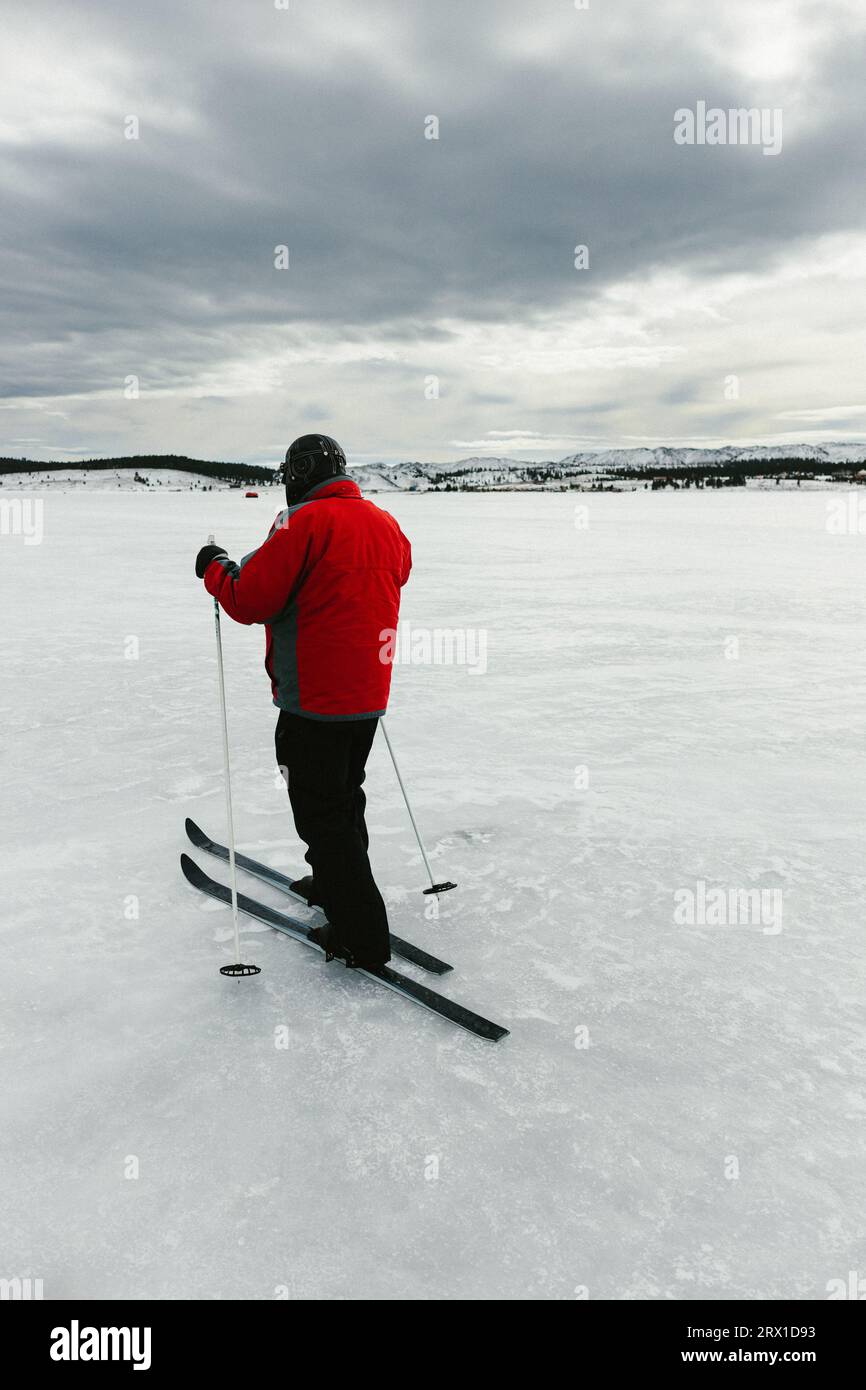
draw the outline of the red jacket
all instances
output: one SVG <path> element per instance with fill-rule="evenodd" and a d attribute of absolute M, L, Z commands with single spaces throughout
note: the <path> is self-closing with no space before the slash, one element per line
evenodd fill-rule
<path fill-rule="evenodd" d="M 387 638 L 397 630 L 401 589 L 411 570 L 411 547 L 392 516 L 361 496 L 358 486 L 345 476 L 318 485 L 303 501 L 279 515 L 263 545 L 236 565 L 224 555 L 213 559 L 204 574 L 205 586 L 232 618 L 244 624 L 265 623 L 267 638 L 265 662 L 276 706 L 317 720 L 347 720 L 384 714 L 388 698 L 394 642 Z"/>

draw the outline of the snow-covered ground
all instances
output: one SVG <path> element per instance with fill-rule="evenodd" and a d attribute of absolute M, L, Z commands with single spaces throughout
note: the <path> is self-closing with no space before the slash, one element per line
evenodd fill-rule
<path fill-rule="evenodd" d="M 0 475 L 0 498 L 22 491 L 35 496 L 46 492 L 77 490 L 92 492 L 140 491 L 149 488 L 178 490 L 222 490 L 240 486 L 224 479 L 180 469 L 159 469 L 144 467 L 93 469 L 88 470 L 71 465 L 37 472 L 20 471 Z M 251 484 L 254 489 L 262 490 L 263 484 Z"/>
<path fill-rule="evenodd" d="M 2 534 L 3 924 L 1 1277 L 40 1277 L 50 1297 L 494 1299 L 826 1297 L 827 1281 L 866 1272 L 864 938 L 866 536 L 827 531 L 828 493 L 388 496 L 386 502 L 413 541 L 416 567 L 402 610 L 414 629 L 467 629 L 475 666 L 405 665 L 397 670 L 389 728 L 439 871 L 460 883 L 427 922 L 422 869 L 381 737 L 368 773 L 373 860 L 397 930 L 455 963 L 441 988 L 513 1030 L 500 1045 L 479 1041 L 270 931 L 250 929 L 245 948 L 264 973 L 236 982 L 217 973 L 232 956 L 229 912 L 199 898 L 178 872 L 187 814 L 221 837 L 224 826 L 212 608 L 192 570 L 196 549 L 211 532 L 236 555 L 251 549 L 272 519 L 274 498 L 238 494 L 84 492 L 44 494 L 41 544 Z M 303 867 L 271 751 L 274 713 L 262 668 L 262 632 L 223 623 L 240 844 L 284 869 Z M 766 890 L 773 920 L 751 925 L 678 925 L 674 908 L 699 887 Z"/>

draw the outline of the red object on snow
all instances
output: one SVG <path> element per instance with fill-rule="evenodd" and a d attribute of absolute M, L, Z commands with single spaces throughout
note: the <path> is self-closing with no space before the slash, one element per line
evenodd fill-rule
<path fill-rule="evenodd" d="M 347 477 L 320 484 L 304 501 L 279 514 L 262 546 L 237 565 L 224 554 L 215 558 L 204 573 L 205 586 L 231 618 L 245 624 L 264 623 L 267 637 L 265 666 L 271 680 L 274 702 L 280 708 L 315 719 L 342 720 L 383 714 L 387 705 L 399 615 L 400 591 L 411 570 L 411 547 L 393 517 L 362 496 L 357 485 Z"/>
<path fill-rule="evenodd" d="M 255 491 L 249 490 L 245 494 L 245 498 L 257 498 L 259 494 Z"/>

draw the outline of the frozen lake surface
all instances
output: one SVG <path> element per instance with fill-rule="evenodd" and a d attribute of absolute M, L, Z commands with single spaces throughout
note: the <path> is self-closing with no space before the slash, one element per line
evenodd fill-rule
<path fill-rule="evenodd" d="M 608 495 L 396 495 L 381 499 L 412 539 L 416 565 L 401 614 L 415 629 L 466 629 L 486 635 L 486 668 L 406 664 L 396 669 L 389 728 L 439 875 L 459 882 L 428 922 L 422 868 L 381 736 L 367 776 L 373 860 L 396 931 L 455 963 L 441 989 L 512 1029 L 499 1046 L 477 1040 L 268 930 L 249 926 L 246 951 L 263 969 L 257 980 L 226 981 L 217 970 L 232 957 L 230 912 L 196 896 L 178 872 L 187 814 L 225 838 L 212 607 L 191 570 L 209 531 L 237 557 L 257 545 L 275 513 L 275 495 L 46 492 L 42 544 L 3 534 L 0 698 L 3 740 L 2 1277 L 42 1277 L 46 1297 L 397 1299 L 826 1298 L 827 1281 L 866 1272 L 864 938 L 866 536 L 827 531 L 828 494 L 742 491 Z M 272 754 L 273 722 L 260 630 L 223 623 L 239 846 L 289 871 L 303 865 Z M 774 917 L 749 923 L 677 922 L 676 903 L 705 890 L 764 890 Z M 244 878 L 245 890 L 283 907 L 279 894 Z"/>

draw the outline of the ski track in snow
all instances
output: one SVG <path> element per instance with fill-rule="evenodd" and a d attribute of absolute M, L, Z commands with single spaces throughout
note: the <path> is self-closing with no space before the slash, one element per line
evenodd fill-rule
<path fill-rule="evenodd" d="M 389 730 L 436 868 L 460 885 L 434 908 L 383 741 L 377 740 L 368 771 L 373 862 L 397 931 L 455 964 L 437 987 L 513 1030 L 498 1046 L 475 1039 L 269 930 L 245 925 L 246 953 L 264 969 L 256 980 L 226 981 L 217 970 L 232 957 L 230 914 L 195 895 L 178 871 L 184 848 L 220 878 L 226 870 L 186 843 L 184 816 L 225 838 L 212 607 L 191 569 L 209 531 L 237 557 L 254 548 L 272 520 L 272 497 L 77 491 L 46 493 L 42 545 L 2 537 L 5 586 L 0 708 L 4 722 L 2 1043 L 6 1064 L 0 1205 L 4 1275 L 43 1278 L 46 1298 L 272 1298 L 284 1286 L 294 1298 L 573 1298 L 583 1284 L 594 1298 L 825 1298 L 827 1281 L 865 1267 L 863 944 L 864 538 L 828 535 L 822 493 L 582 495 L 590 528 L 575 530 L 572 498 L 549 495 L 390 495 L 382 500 L 412 538 L 416 568 L 401 614 L 415 626 L 486 629 L 489 669 L 398 667 Z M 238 844 L 283 869 L 304 867 L 272 756 L 274 715 L 262 667 L 263 633 L 223 621 Z M 674 925 L 672 894 L 701 880 L 710 887 L 779 889 L 784 929 Z M 280 894 L 241 875 L 246 892 L 285 908 Z"/>

